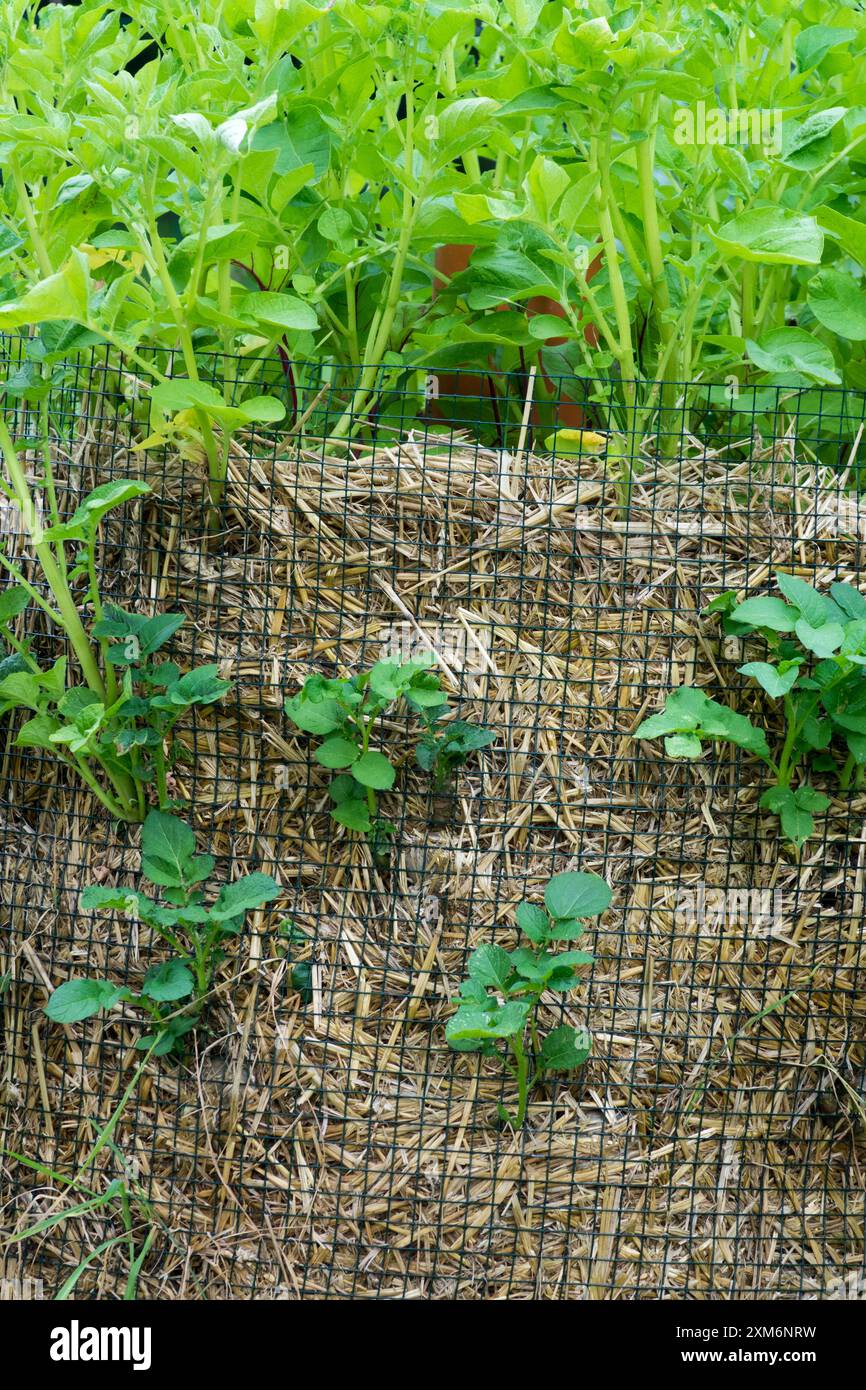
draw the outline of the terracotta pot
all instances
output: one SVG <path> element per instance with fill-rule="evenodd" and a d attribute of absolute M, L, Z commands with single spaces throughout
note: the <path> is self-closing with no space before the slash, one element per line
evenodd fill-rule
<path fill-rule="evenodd" d="M 544 315 L 566 318 L 565 310 L 559 302 L 547 296 L 533 296 L 526 303 L 527 318 Z M 586 422 L 582 408 L 576 404 L 563 399 L 556 409 L 555 422 L 559 427 L 582 428 Z M 584 330 L 585 339 L 590 348 L 598 345 L 598 333 L 594 324 L 587 324 Z M 539 355 L 539 371 L 550 394 L 555 390 L 554 383 L 545 371 L 543 350 Z M 599 254 L 588 267 L 587 282 L 599 271 L 603 259 Z M 566 336 L 556 336 L 544 340 L 546 347 L 558 347 L 567 341 Z M 541 423 L 537 405 L 533 410 L 533 425 Z M 577 317 L 582 318 L 582 312 Z"/>
<path fill-rule="evenodd" d="M 438 373 L 439 393 L 444 396 L 478 398 L 491 395 L 488 379 L 484 376 L 463 371 L 458 373 Z M 466 270 L 475 247 L 471 244 L 446 244 L 436 248 L 434 255 L 434 268 L 449 279 Z M 446 286 L 447 282 L 434 275 L 432 290 L 433 300 Z M 434 403 L 432 414 L 440 414 Z"/>
<path fill-rule="evenodd" d="M 438 374 L 440 395 L 467 398 L 491 397 L 492 393 L 489 377 L 468 372 Z M 453 243 L 437 247 L 434 256 L 434 269 L 450 279 L 468 269 L 475 246 L 471 244 Z M 545 296 L 533 296 L 526 303 L 527 319 L 542 314 L 565 318 L 565 310 L 559 302 Z M 556 409 L 555 423 L 564 427 L 581 428 L 585 423 L 585 418 L 580 406 L 563 400 Z M 587 343 L 592 347 L 598 346 L 597 329 L 590 323 L 584 330 Z M 544 370 L 543 352 L 539 352 L 539 369 L 546 386 L 552 394 L 555 385 Z M 601 267 L 602 259 L 600 253 L 589 266 L 587 280 L 591 279 Z M 446 282 L 434 274 L 432 293 L 434 300 L 445 286 Z M 545 346 L 558 346 L 568 341 L 564 335 L 545 340 Z M 533 408 L 533 424 L 540 424 L 538 407 Z M 430 412 L 438 416 L 439 411 L 433 404 Z"/>

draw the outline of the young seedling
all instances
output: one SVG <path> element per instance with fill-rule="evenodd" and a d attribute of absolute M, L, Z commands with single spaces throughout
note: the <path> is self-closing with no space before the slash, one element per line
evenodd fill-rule
<path fill-rule="evenodd" d="M 456 720 L 440 726 L 431 721 L 426 733 L 419 743 L 415 754 L 418 767 L 432 774 L 434 791 L 440 792 L 446 783 L 468 760 L 473 753 L 494 743 L 497 736 L 494 731 L 464 721 Z"/>
<path fill-rule="evenodd" d="M 423 657 L 404 663 L 382 660 L 368 671 L 347 679 L 330 679 L 317 675 L 309 676 L 299 692 L 285 702 L 285 713 L 299 729 L 324 738 L 314 755 L 319 764 L 338 772 L 328 790 L 334 804 L 331 815 L 338 823 L 367 836 L 375 860 L 385 861 L 396 826 L 378 816 L 378 792 L 391 789 L 397 773 L 391 760 L 379 750 L 369 747 L 377 719 L 402 700 L 421 718 L 427 729 L 416 750 L 416 762 L 421 768 L 432 773 L 436 790 L 478 749 L 488 746 L 496 737 L 493 732 L 460 721 L 440 726 L 438 722 L 448 710 L 447 701 L 428 657 Z"/>
<path fill-rule="evenodd" d="M 513 1117 L 500 1105 L 499 1115 L 520 1129 L 526 1118 L 530 1082 L 550 1072 L 570 1072 L 583 1064 L 592 1050 L 589 1031 L 561 1024 L 540 1041 L 538 1033 L 538 1009 L 546 990 L 567 994 L 579 984 L 578 968 L 593 963 L 593 954 L 582 950 L 557 951 L 559 943 L 579 940 L 585 929 L 583 920 L 600 915 L 611 902 L 612 892 L 606 881 L 593 873 L 567 872 L 553 876 L 544 890 L 544 908 L 525 900 L 517 909 L 516 922 L 531 943 L 509 952 L 494 944 L 483 944 L 470 955 L 467 978 L 462 982 L 457 1011 L 446 1024 L 446 1040 L 453 1049 L 495 1055 L 500 1041 L 506 1043 L 511 1059 L 509 1065 L 516 1079 L 519 1106 Z"/>
<path fill-rule="evenodd" d="M 447 709 L 445 695 L 427 657 L 403 663 L 383 659 L 367 671 L 346 679 L 329 679 L 319 675 L 309 676 L 299 692 L 285 702 L 285 713 L 298 728 L 322 739 L 314 755 L 317 762 L 337 773 L 328 790 L 333 804 L 331 815 L 339 824 L 369 837 L 375 853 L 384 858 L 394 826 L 378 817 L 378 793 L 392 788 L 397 773 L 391 759 L 370 744 L 376 723 L 382 714 L 404 701 L 413 711 L 434 719 Z"/>
<path fill-rule="evenodd" d="M 71 979 L 53 991 L 44 1009 L 50 1020 L 69 1025 L 113 1008 L 118 1003 L 130 1003 L 146 1015 L 152 1031 L 139 1038 L 135 1046 L 156 1055 L 183 1051 L 183 1038 L 198 1025 L 227 941 L 241 932 L 246 913 L 277 897 L 281 890 L 272 877 L 255 871 L 221 888 L 212 904 L 207 907 L 205 883 L 215 868 L 210 854 L 197 855 L 193 830 L 180 819 L 159 811 L 150 811 L 142 828 L 141 876 L 162 890 L 163 904 L 139 891 L 92 885 L 82 892 L 79 905 L 86 910 L 122 913 L 128 920 L 145 924 L 172 949 L 172 957 L 148 969 L 138 991 L 95 977 Z"/>
<path fill-rule="evenodd" d="M 827 596 L 797 576 L 779 571 L 775 576 L 781 596 L 756 596 L 739 603 L 734 591 L 717 596 L 704 611 L 722 615 L 723 631 L 730 636 L 758 635 L 766 645 L 768 660 L 749 661 L 738 669 L 781 706 L 785 731 L 777 752 L 770 747 L 766 733 L 742 715 L 708 697 L 702 690 L 684 686 L 668 694 L 664 709 L 641 723 L 634 736 L 641 739 L 664 738 L 669 757 L 694 760 L 702 756 L 705 742 L 730 742 L 764 762 L 774 780 L 761 796 L 760 806 L 779 816 L 784 835 L 798 848 L 815 832 L 813 814 L 826 811 L 830 799 L 803 780 L 805 767 L 836 775 L 840 791 L 863 783 L 866 751 L 866 597 L 847 583 L 833 583 Z"/>
<path fill-rule="evenodd" d="M 303 1004 L 308 1004 L 312 997 L 312 964 L 308 961 L 293 962 L 294 952 L 308 944 L 309 934 L 292 919 L 286 918 L 278 927 L 279 940 L 277 948 L 289 970 L 289 977 L 292 989 L 299 993 Z"/>
<path fill-rule="evenodd" d="M 49 447 L 45 452 L 45 474 L 38 485 L 27 477 L 5 424 L 0 417 L 0 438 L 5 474 L 0 490 L 16 508 L 49 597 L 26 577 L 19 564 L 0 548 L 0 564 L 14 580 L 0 595 L 0 636 L 10 652 L 0 663 L 0 715 L 21 707 L 32 714 L 19 731 L 16 745 L 49 751 L 78 773 L 106 808 L 121 820 L 142 821 L 146 812 L 145 787 L 155 782 L 160 808 L 168 807 L 165 743 L 176 720 L 193 705 L 215 703 L 230 687 L 210 665 L 183 674 L 171 663 L 157 664 L 152 658 L 185 621 L 182 614 L 147 616 L 128 613 L 101 600 L 95 561 L 101 522 L 110 511 L 151 491 L 145 482 L 118 480 L 96 486 L 67 521 L 59 518 Z M 35 602 L 65 634 L 85 683 L 71 683 L 67 656 L 60 656 L 49 669 L 40 668 L 28 640 L 15 635 L 15 619 Z M 82 613 L 88 607 L 94 620 L 88 634 Z M 50 524 L 43 525 L 43 505 L 49 514 Z"/>

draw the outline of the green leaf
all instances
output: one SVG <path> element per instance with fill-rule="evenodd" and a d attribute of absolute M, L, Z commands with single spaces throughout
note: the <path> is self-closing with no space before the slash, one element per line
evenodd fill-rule
<path fill-rule="evenodd" d="M 673 734 L 693 734 L 731 742 L 749 752 L 763 758 L 769 758 L 769 748 L 764 732 L 754 726 L 747 718 L 712 700 L 701 691 L 691 687 L 682 687 L 668 695 L 664 710 L 644 721 L 635 732 L 635 737 L 644 739 Z"/>
<path fill-rule="evenodd" d="M 758 757 L 769 758 L 769 747 L 764 731 L 754 726 L 748 718 L 712 700 L 708 700 L 702 720 L 702 733 L 712 738 L 729 741 Z"/>
<path fill-rule="evenodd" d="M 761 662 L 750 662 L 738 668 L 739 672 L 756 680 L 771 698 L 779 698 L 788 693 L 796 682 L 800 673 L 799 668 L 795 665 L 781 675 L 778 668 L 769 663 Z"/>
<path fill-rule="evenodd" d="M 387 758 L 381 753 L 374 751 L 369 751 L 352 763 L 352 777 L 363 786 L 379 790 L 386 790 L 393 785 L 395 778 L 395 770 Z"/>
<path fill-rule="evenodd" d="M 545 984 L 552 981 L 554 976 L 564 976 L 565 988 L 571 988 L 576 979 L 573 973 L 572 967 L 589 964 L 595 959 L 591 952 L 575 951 L 561 953 L 537 952 L 523 948 L 519 948 L 511 954 L 511 961 L 514 968 L 521 977 L 536 984 Z"/>
<path fill-rule="evenodd" d="M 826 600 L 814 587 L 797 576 L 778 570 L 774 576 L 785 599 L 800 610 L 800 616 L 816 627 L 821 626 L 826 620 Z"/>
<path fill-rule="evenodd" d="M 355 798 L 349 798 L 340 801 L 331 812 L 332 818 L 350 830 L 360 833 L 366 833 L 370 831 L 372 824 L 368 805 L 365 799 Z"/>
<path fill-rule="evenodd" d="M 360 788 L 350 772 L 343 772 L 333 778 L 328 788 L 328 794 L 333 801 L 338 804 L 350 799 L 360 799 L 366 801 Z"/>
<path fill-rule="evenodd" d="M 486 944 L 477 948 L 469 958 L 468 971 L 470 978 L 488 988 L 493 988 L 501 993 L 506 989 L 507 983 L 513 972 L 511 956 L 499 946 Z"/>
<path fill-rule="evenodd" d="M 283 330 L 315 332 L 318 327 L 318 319 L 315 309 L 303 300 L 291 294 L 262 291 L 255 291 L 244 296 L 237 307 L 244 318 L 251 318 L 268 327 Z"/>
<path fill-rule="evenodd" d="M 861 619 L 866 618 L 866 597 L 856 588 L 846 583 L 837 582 L 830 585 L 830 592 L 835 603 L 851 619 Z"/>
<path fill-rule="evenodd" d="M 43 1010 L 51 1020 L 64 1025 L 81 1021 L 113 1006 L 121 997 L 123 990 L 104 980 L 94 979 L 74 979 L 66 982 L 53 991 Z"/>
<path fill-rule="evenodd" d="M 824 268 L 813 277 L 808 286 L 808 303 L 818 322 L 831 332 L 853 341 L 866 340 L 866 294 L 858 281 L 848 273 Z"/>
<path fill-rule="evenodd" d="M 289 719 L 299 728 L 305 732 L 318 735 L 326 735 L 339 729 L 345 721 L 346 715 L 334 698 L 314 700 L 305 696 L 300 692 L 285 701 L 284 710 Z"/>
<path fill-rule="evenodd" d="M 762 336 L 758 342 L 746 338 L 746 349 L 749 360 L 763 371 L 776 375 L 801 374 L 820 384 L 839 385 L 841 381 L 831 349 L 813 335 L 802 329 L 791 327 L 784 327 L 771 330 Z"/>
<path fill-rule="evenodd" d="M 663 710 L 643 721 L 635 732 L 635 738 L 650 739 L 673 733 L 682 733 L 697 730 L 709 699 L 703 691 L 690 687 L 681 687 L 668 694 Z"/>
<path fill-rule="evenodd" d="M 221 921 L 237 917 L 279 896 L 281 891 L 280 887 L 271 876 L 255 871 L 222 888 L 216 902 L 209 915 L 213 921 Z"/>
<path fill-rule="evenodd" d="M 839 243 L 844 252 L 863 267 L 866 267 L 866 224 L 823 205 L 815 212 L 821 227 L 835 240 Z"/>
<path fill-rule="evenodd" d="M 840 623 L 830 622 L 818 627 L 814 627 L 804 619 L 800 619 L 797 623 L 795 628 L 796 634 L 802 645 L 819 657 L 824 658 L 829 657 L 841 647 L 845 636 L 844 629 Z"/>
<path fill-rule="evenodd" d="M 163 414 L 170 415 L 186 410 L 200 410 L 218 419 L 227 426 L 233 427 L 252 422 L 277 422 L 285 417 L 285 406 L 274 397 L 253 397 L 234 405 L 227 405 L 221 393 L 215 388 L 207 384 L 186 379 L 173 379 L 154 386 L 151 395 L 155 405 Z"/>
<path fill-rule="evenodd" d="M 141 871 L 150 881 L 160 886 L 177 887 L 185 886 L 190 861 L 195 853 L 195 837 L 191 828 L 177 817 L 164 812 L 154 810 L 149 812 L 143 824 L 141 841 L 142 847 Z"/>
<path fill-rule="evenodd" d="M 147 483 L 140 481 L 119 479 L 99 485 L 79 504 L 70 521 L 72 527 L 79 525 L 87 529 L 95 528 L 110 510 L 136 498 L 151 493 L 151 488 Z"/>
<path fill-rule="evenodd" d="M 57 719 L 46 713 L 42 713 L 27 721 L 20 729 L 15 740 L 16 746 L 38 748 L 56 752 L 56 744 L 52 736 L 60 729 L 60 724 Z"/>
<path fill-rule="evenodd" d="M 823 235 L 814 217 L 790 211 L 781 207 L 764 207 L 745 212 L 728 222 L 716 232 L 709 228 L 711 236 L 719 248 L 728 255 L 749 261 L 766 264 L 815 265 L 820 263 L 823 247 Z"/>
<path fill-rule="evenodd" d="M 811 837 L 814 831 L 814 822 L 811 812 L 823 812 L 830 805 L 828 797 L 805 785 L 793 792 L 788 788 L 774 786 L 766 790 L 760 799 L 760 806 L 779 815 L 783 832 L 790 841 L 798 847 Z"/>
<path fill-rule="evenodd" d="M 137 917 L 143 908 L 147 910 L 148 906 L 153 906 L 152 900 L 129 888 L 90 885 L 83 889 L 79 899 L 79 907 L 86 911 L 120 911 L 128 914 L 132 909 Z"/>
<path fill-rule="evenodd" d="M 40 678 L 29 671 L 13 672 L 0 681 L 0 703 L 7 709 L 21 706 L 39 711 L 41 683 Z"/>
<path fill-rule="evenodd" d="M 556 920 L 551 926 L 547 937 L 551 941 L 578 940 L 585 932 L 585 923 L 578 918 L 566 918 Z"/>
<path fill-rule="evenodd" d="M 419 709 L 441 709 L 445 707 L 443 696 L 438 677 L 432 674 L 426 674 L 414 679 L 411 684 L 404 692 L 410 704 Z"/>
<path fill-rule="evenodd" d="M 512 1037 L 523 1030 L 532 1002 L 511 1000 L 501 1006 L 487 1009 L 472 1005 L 462 1006 L 446 1025 L 446 1039 L 452 1047 L 456 1042 L 505 1038 Z"/>
<path fill-rule="evenodd" d="M 718 612 L 728 616 L 737 605 L 737 590 L 727 590 L 713 598 L 703 609 L 702 613 L 706 615 Z"/>
<path fill-rule="evenodd" d="M 4 657 L 0 658 L 0 681 L 4 680 L 10 675 L 28 671 L 30 669 L 29 664 L 22 654 L 12 651 Z"/>
<path fill-rule="evenodd" d="M 457 999 L 461 1003 L 467 1003 L 480 1005 L 487 1010 L 490 1006 L 492 1001 L 485 987 L 478 981 L 466 978 L 462 981 Z"/>
<path fill-rule="evenodd" d="M 695 759 L 701 757 L 703 750 L 699 735 L 687 733 L 672 734 L 665 738 L 665 748 L 667 755 L 673 758 L 680 758 Z"/>
<path fill-rule="evenodd" d="M 555 875 L 546 886 L 544 896 L 547 909 L 554 921 L 598 916 L 610 905 L 613 891 L 604 879 L 592 873 L 573 871 Z"/>
<path fill-rule="evenodd" d="M 219 667 L 215 664 L 209 664 L 192 670 L 170 685 L 166 692 L 166 697 L 174 706 L 185 707 L 197 704 L 209 704 L 218 701 L 231 689 L 231 682 L 223 681 L 218 675 Z"/>
<path fill-rule="evenodd" d="M 781 157 L 783 163 L 802 171 L 818 170 L 827 161 L 831 148 L 829 137 L 833 129 L 847 114 L 846 107 L 826 107 L 821 110 L 810 110 L 803 120 L 785 119 L 783 126 Z"/>
<path fill-rule="evenodd" d="M 861 765 L 866 764 L 866 734 L 848 733 L 845 737 L 846 744 L 850 753 L 854 758 L 856 764 Z"/>
<path fill-rule="evenodd" d="M 97 694 L 88 687 L 79 687 L 75 686 L 66 690 L 58 704 L 59 712 L 66 718 L 74 721 L 78 718 L 90 707 L 101 703 Z"/>
<path fill-rule="evenodd" d="M 584 1028 L 578 1031 L 567 1025 L 562 1025 L 551 1031 L 544 1040 L 537 1060 L 539 1069 L 545 1071 L 569 1072 L 583 1065 L 591 1053 L 591 1036 Z"/>
<path fill-rule="evenodd" d="M 337 769 L 349 767 L 358 761 L 361 755 L 361 751 L 358 745 L 346 738 L 337 736 L 326 739 L 314 753 L 315 760 L 323 766 L 330 769 Z"/>
<path fill-rule="evenodd" d="M 30 601 L 30 595 L 24 587 L 19 585 L 13 585 L 0 591 L 0 624 L 7 624 L 16 616 L 26 609 Z"/>
<path fill-rule="evenodd" d="M 459 1005 L 456 1013 L 447 1021 L 445 1029 L 445 1040 L 452 1049 L 459 1051 L 474 1051 L 483 1050 L 486 1041 L 497 1036 L 491 1029 L 491 1013 L 485 1006 L 468 1003 Z"/>
<path fill-rule="evenodd" d="M 170 960 L 151 968 L 146 972 L 141 989 L 142 994 L 158 1002 L 171 1002 L 190 996 L 194 989 L 194 979 L 189 969 L 179 960 Z"/>
<path fill-rule="evenodd" d="M 17 300 L 0 305 L 0 330 L 7 330 L 49 321 L 68 320 L 84 323 L 88 318 L 89 272 L 87 257 L 83 252 L 76 250 L 61 270 L 34 285 Z"/>
<path fill-rule="evenodd" d="M 525 187 L 535 208 L 544 223 L 550 219 L 554 208 L 570 185 L 571 180 L 568 171 L 554 160 L 539 154 L 535 158 L 525 178 Z"/>
<path fill-rule="evenodd" d="M 731 611 L 731 618 L 738 622 L 783 633 L 793 631 L 799 616 L 799 611 L 775 596 L 761 596 L 748 599 Z"/>
<path fill-rule="evenodd" d="M 157 614 L 148 619 L 138 628 L 137 637 L 139 645 L 140 657 L 144 658 L 152 655 L 164 645 L 185 622 L 185 615 L 178 613 Z"/>
<path fill-rule="evenodd" d="M 824 57 L 834 48 L 848 43 L 857 38 L 857 31 L 849 28 L 841 28 L 820 24 L 815 24 L 802 29 L 797 35 L 794 42 L 794 48 L 799 72 L 804 73 L 820 64 Z"/>
<path fill-rule="evenodd" d="M 518 907 L 516 913 L 516 922 L 529 939 L 537 943 L 543 942 L 548 935 L 549 923 L 547 914 L 540 906 L 527 902 L 522 902 Z"/>
<path fill-rule="evenodd" d="M 794 797 L 796 804 L 800 807 L 818 813 L 826 811 L 830 804 L 829 798 L 824 794 L 807 785 L 803 785 L 796 790 Z"/>

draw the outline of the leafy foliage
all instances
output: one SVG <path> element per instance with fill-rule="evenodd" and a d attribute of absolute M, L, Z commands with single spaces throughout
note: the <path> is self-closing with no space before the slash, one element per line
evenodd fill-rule
<path fill-rule="evenodd" d="M 91 885 L 81 893 L 80 906 L 85 910 L 122 913 L 126 920 L 146 925 L 176 953 L 147 969 L 138 992 L 100 979 L 76 977 L 55 988 L 44 1009 L 54 1022 L 69 1024 L 106 1012 L 120 1004 L 131 1004 L 147 1017 L 151 1031 L 139 1037 L 135 1047 L 145 1051 L 153 1047 L 152 1055 L 183 1051 L 185 1038 L 199 1022 L 227 941 L 242 930 L 246 914 L 280 895 L 279 885 L 268 875 L 252 873 L 222 887 L 208 907 L 204 884 L 215 866 L 211 856 L 197 854 L 192 829 L 177 817 L 160 811 L 150 811 L 142 826 L 141 869 L 143 877 L 162 890 L 163 904 L 139 891 Z"/>
<path fill-rule="evenodd" d="M 509 952 L 496 945 L 483 944 L 469 958 L 467 976 L 458 995 L 458 1009 L 446 1024 L 446 1040 L 453 1049 L 495 1055 L 498 1043 L 505 1041 L 511 1055 L 518 1089 L 518 1108 L 515 1118 L 501 1112 L 519 1129 L 526 1118 L 531 1063 L 537 1079 L 549 1072 L 569 1072 L 582 1065 L 592 1050 L 589 1032 L 565 1024 L 553 1029 L 541 1044 L 537 1029 L 538 1008 L 546 990 L 567 994 L 580 983 L 579 968 L 592 963 L 593 955 L 581 949 L 561 951 L 549 949 L 560 941 L 578 941 L 585 929 L 585 920 L 602 914 L 613 897 L 609 885 L 599 876 L 583 872 L 567 872 L 554 876 L 545 887 L 544 908 L 526 901 L 517 908 L 516 921 L 531 943 Z M 526 1045 L 527 1029 L 532 1042 L 529 1051 Z"/>
<path fill-rule="evenodd" d="M 617 409 L 659 401 L 655 381 L 717 380 L 719 411 L 753 413 L 755 393 L 736 396 L 720 384 L 730 375 L 743 387 L 864 384 L 866 223 L 861 206 L 863 115 L 859 86 L 866 36 L 863 12 L 849 5 L 839 23 L 772 0 L 726 8 L 593 5 L 591 15 L 574 6 L 469 1 L 457 7 L 383 0 L 369 14 L 351 0 L 318 3 L 241 0 L 195 13 L 199 24 L 178 25 L 163 0 L 120 15 L 94 0 L 75 6 L 5 6 L 0 14 L 3 177 L 0 228 L 6 268 L 0 287 L 0 329 L 40 323 L 42 352 L 13 389 L 42 390 L 50 346 L 102 342 L 127 351 L 180 349 L 183 377 L 156 364 L 156 438 L 178 436 L 207 460 L 216 491 L 224 475 L 228 436 L 239 422 L 298 415 L 294 360 L 369 364 L 359 380 L 343 375 L 350 399 L 337 433 L 360 427 L 395 388 L 422 401 L 425 372 L 488 363 L 507 369 L 542 357 L 548 373 L 577 372 L 587 380 L 619 379 Z M 259 357 L 271 404 L 262 407 L 261 386 L 211 386 L 201 371 L 204 350 Z M 444 244 L 474 246 L 470 266 L 431 288 L 433 251 Z"/>
<path fill-rule="evenodd" d="M 378 816 L 378 793 L 389 790 L 396 780 L 396 766 L 383 752 L 369 746 L 378 719 L 401 702 L 422 718 L 427 730 L 415 754 L 419 765 L 432 773 L 437 787 L 477 749 L 488 745 L 496 736 L 462 721 L 444 725 L 440 733 L 436 723 L 449 708 L 438 677 L 432 670 L 429 658 L 423 657 L 403 663 L 386 659 L 352 678 L 330 679 L 316 674 L 308 677 L 299 693 L 285 701 L 285 713 L 298 728 L 321 740 L 313 756 L 320 765 L 337 773 L 329 787 L 333 819 L 348 829 L 368 836 L 376 859 L 386 859 L 394 826 Z"/>
<path fill-rule="evenodd" d="M 59 520 L 50 471 L 42 485 L 53 523 L 44 528 L 30 480 L 26 476 L 5 425 L 0 419 L 0 440 L 7 477 L 52 602 L 48 604 L 25 576 L 18 563 L 0 549 L 0 563 L 14 581 L 0 594 L 0 637 L 10 652 L 0 663 L 0 715 L 22 708 L 30 713 L 17 736 L 18 746 L 47 750 L 76 770 L 115 816 L 141 821 L 146 811 L 146 788 L 154 784 L 160 808 L 171 805 L 167 777 L 166 742 L 176 721 L 192 707 L 219 701 L 231 685 L 219 678 L 216 666 L 204 666 L 183 674 L 172 662 L 160 662 L 156 655 L 184 621 L 182 614 L 141 615 L 102 603 L 97 582 L 95 557 L 100 525 L 110 511 L 151 491 L 143 481 L 117 480 L 99 485 L 81 501 L 68 521 Z M 26 639 L 17 636 L 16 621 L 33 601 L 39 603 L 65 635 L 85 683 L 79 684 L 70 671 L 70 656 L 59 657 L 48 670 L 39 666 Z M 96 620 L 87 632 L 81 613 L 88 604 Z M 79 547 L 73 560 L 66 550 L 69 544 Z"/>
<path fill-rule="evenodd" d="M 828 796 L 803 782 L 794 787 L 791 782 L 808 766 L 819 773 L 835 773 L 841 790 L 848 788 L 854 775 L 859 786 L 866 772 L 866 597 L 848 583 L 834 583 L 826 595 L 798 576 L 780 571 L 775 577 L 781 595 L 754 596 L 740 603 L 732 591 L 716 597 L 705 611 L 720 615 L 725 633 L 741 637 L 756 635 L 766 644 L 768 660 L 748 661 L 738 669 L 753 680 L 770 699 L 780 701 L 786 731 L 777 757 L 773 753 L 763 730 L 738 713 L 710 699 L 703 691 L 685 687 L 669 693 L 663 711 L 644 720 L 635 735 L 643 740 L 664 736 L 666 752 L 673 758 L 701 758 L 706 741 L 730 742 L 763 761 L 773 775 L 773 784 L 762 794 L 760 806 L 779 816 L 783 833 L 796 846 L 801 846 L 815 832 L 814 817 L 830 805 Z"/>
<path fill-rule="evenodd" d="M 419 767 L 432 774 L 435 790 L 441 790 L 449 779 L 466 763 L 473 753 L 494 743 L 497 736 L 494 731 L 459 720 L 450 722 L 437 731 L 433 724 L 416 747 L 416 761 Z"/>

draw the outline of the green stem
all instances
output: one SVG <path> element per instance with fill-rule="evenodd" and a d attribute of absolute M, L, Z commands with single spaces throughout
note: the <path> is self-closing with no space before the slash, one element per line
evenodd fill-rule
<path fill-rule="evenodd" d="M 655 138 L 658 119 L 658 96 L 649 94 L 644 105 L 644 127 L 647 137 L 637 145 L 636 151 L 644 235 L 650 272 L 652 293 L 655 307 L 661 354 L 673 337 L 674 327 L 670 320 L 670 297 L 665 270 L 659 223 L 654 170 Z"/>
<path fill-rule="evenodd" d="M 87 563 L 90 599 L 96 623 L 101 622 L 103 617 L 103 607 L 97 578 L 95 559 L 95 536 L 87 545 Z M 99 639 L 99 645 L 106 674 L 105 680 L 108 703 L 113 704 L 119 695 L 115 671 L 108 658 L 108 643 L 106 639 Z"/>
<path fill-rule="evenodd" d="M 0 444 L 6 463 L 7 473 L 17 495 L 22 517 L 47 582 L 57 605 L 59 619 L 78 659 L 88 685 L 105 702 L 106 690 L 91 644 L 84 630 L 77 608 L 70 592 L 64 575 L 49 544 L 40 539 L 42 533 L 27 480 L 5 422 L 0 418 Z M 49 606 L 40 598 L 43 607 Z"/>
<path fill-rule="evenodd" d="M 754 335 L 755 311 L 756 275 L 756 266 L 749 262 L 744 262 L 741 277 L 742 292 L 741 297 L 741 319 L 742 337 L 751 339 Z"/>
<path fill-rule="evenodd" d="M 417 205 L 415 195 L 412 191 L 415 148 L 415 99 L 414 95 L 415 45 L 417 41 L 417 27 L 424 10 L 423 5 L 417 8 L 416 32 L 405 87 L 405 99 L 403 185 L 403 200 L 400 233 L 389 283 L 388 294 L 379 318 L 373 318 L 365 346 L 365 366 L 349 405 L 336 424 L 331 437 L 342 438 L 355 426 L 357 416 L 365 406 L 376 380 L 381 361 L 387 348 L 400 299 L 404 271 L 409 252 Z"/>
<path fill-rule="evenodd" d="M 130 807 L 122 805 L 120 801 L 111 795 L 107 790 L 102 787 L 81 758 L 76 755 L 75 760 L 75 767 L 82 779 L 105 808 L 119 820 L 127 821 L 135 818 L 130 815 Z"/>
<path fill-rule="evenodd" d="M 53 274 L 53 267 L 44 241 L 39 230 L 36 218 L 23 175 L 14 156 L 9 163 L 17 197 L 35 256 L 43 277 L 47 278 Z"/>
<path fill-rule="evenodd" d="M 170 276 L 154 214 L 151 208 L 148 229 L 148 240 L 149 258 L 153 264 L 175 322 L 185 366 L 191 381 L 199 382 L 199 377 L 194 348 L 184 309 Z M 195 413 L 202 432 L 209 471 L 211 500 L 216 506 L 222 500 L 226 474 L 222 469 L 213 429 L 205 412 L 199 409 Z"/>
<path fill-rule="evenodd" d="M 533 1056 L 537 1061 L 540 1051 L 540 1047 L 537 1030 L 537 1022 L 534 1009 L 530 1017 L 530 1032 Z"/>
<path fill-rule="evenodd" d="M 154 762 L 156 774 L 158 800 L 160 809 L 164 809 L 168 799 L 165 762 L 163 743 L 159 742 L 154 749 Z"/>
<path fill-rule="evenodd" d="M 520 1129 L 524 1123 L 527 1111 L 528 1099 L 528 1060 L 523 1047 L 522 1035 L 519 1033 L 514 1035 L 510 1041 L 516 1064 L 516 1072 L 518 1091 L 518 1110 L 514 1122 L 514 1127 Z"/>

